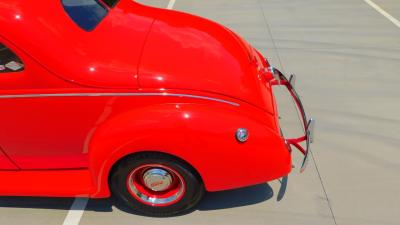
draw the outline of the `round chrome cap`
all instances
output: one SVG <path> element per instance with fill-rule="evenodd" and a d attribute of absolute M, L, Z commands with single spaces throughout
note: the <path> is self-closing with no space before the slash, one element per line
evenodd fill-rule
<path fill-rule="evenodd" d="M 161 192 L 166 190 L 171 186 L 172 182 L 172 178 L 171 174 L 168 173 L 168 171 L 158 168 L 152 168 L 154 169 L 150 169 L 144 173 L 143 178 L 144 183 L 146 187 L 153 191 Z"/>
<path fill-rule="evenodd" d="M 247 129 L 245 128 L 239 128 L 236 132 L 236 139 L 240 142 L 242 143 L 247 141 L 249 137 L 249 133 Z"/>

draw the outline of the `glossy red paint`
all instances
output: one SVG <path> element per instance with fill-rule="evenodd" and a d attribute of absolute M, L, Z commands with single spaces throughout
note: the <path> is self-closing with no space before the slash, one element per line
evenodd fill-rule
<path fill-rule="evenodd" d="M 218 24 L 208 20 L 183 13 L 165 10 L 157 10 L 158 15 L 149 34 L 141 62 L 139 74 L 139 82 L 141 86 L 152 88 L 172 88 L 198 90 L 220 94 L 236 98 L 262 108 L 273 114 L 272 103 L 269 87 L 259 80 L 257 68 L 257 56 L 252 48 L 226 28 Z"/>
<path fill-rule="evenodd" d="M 17 170 L 19 169 L 8 157 L 2 150 L 0 147 L 0 170 Z"/>
<path fill-rule="evenodd" d="M 65 13 L 60 1 L 46 0 L 39 4 L 35 1 L 21 0 L 10 1 L 0 0 L 0 42 L 15 52 L 25 64 L 25 71 L 0 75 L 0 180 L 4 181 L 0 187 L 0 195 L 65 196 L 87 196 L 96 198 L 109 197 L 108 176 L 113 166 L 125 156 L 141 152 L 153 151 L 169 154 L 182 159 L 192 166 L 200 175 L 208 191 L 226 190 L 265 182 L 287 175 L 291 169 L 291 156 L 284 139 L 280 134 L 276 108 L 270 82 L 274 77 L 267 70 L 268 64 L 258 52 L 230 30 L 213 22 L 188 14 L 144 6 L 129 0 L 121 0 L 94 31 L 87 32 L 79 28 Z M 239 143 L 235 138 L 236 129 L 243 127 L 249 129 L 250 137 L 246 143 Z"/>

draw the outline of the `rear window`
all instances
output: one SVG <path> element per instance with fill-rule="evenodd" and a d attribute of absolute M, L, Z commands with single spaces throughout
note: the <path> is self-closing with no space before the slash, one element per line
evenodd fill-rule
<path fill-rule="evenodd" d="M 112 8 L 117 4 L 119 0 L 104 0 L 103 2 L 99 0 L 62 0 L 63 7 L 71 19 L 80 27 L 86 31 L 90 31 L 94 30 L 97 26 L 107 15 L 109 10 L 107 7 Z"/>

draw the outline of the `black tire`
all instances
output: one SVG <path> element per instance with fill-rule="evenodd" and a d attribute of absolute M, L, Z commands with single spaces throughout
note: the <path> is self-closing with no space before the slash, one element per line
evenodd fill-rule
<path fill-rule="evenodd" d="M 204 195 L 205 191 L 204 186 L 198 174 L 185 162 L 177 158 L 165 154 L 157 153 L 143 153 L 136 155 L 130 156 L 123 159 L 114 167 L 111 173 L 109 181 L 112 194 L 119 201 L 133 210 L 143 215 L 155 217 L 164 217 L 182 214 L 188 211 L 198 204 Z M 131 172 L 140 167 L 149 164 L 158 164 L 167 166 L 177 172 L 184 181 L 185 191 L 182 195 L 179 201 L 167 206 L 153 206 L 143 203 L 134 197 L 128 189 L 127 182 L 128 177 L 130 177 Z"/>

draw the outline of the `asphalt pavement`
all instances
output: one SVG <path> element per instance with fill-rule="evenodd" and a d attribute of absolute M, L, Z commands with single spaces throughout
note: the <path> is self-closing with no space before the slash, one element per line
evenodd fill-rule
<path fill-rule="evenodd" d="M 288 178 L 244 189 L 208 194 L 197 209 L 183 216 L 168 218 L 149 218 L 132 214 L 122 207 L 113 205 L 110 200 L 63 199 L 49 198 L 18 198 L 12 197 L 0 198 L 0 224 L 61 225 L 120 225 L 143 224 L 200 225 L 204 224 L 241 225 L 265 224 L 274 225 L 400 225 L 400 87 L 400 22 L 400 1 L 396 0 L 202 0 L 140 0 L 145 4 L 187 12 L 209 18 L 225 25 L 237 32 L 263 53 L 272 64 L 286 73 L 295 73 L 297 77 L 297 88 L 301 94 L 307 110 L 317 121 L 315 142 L 309 167 L 303 175 L 299 173 L 300 156 L 296 154 L 294 162 L 298 162 Z M 293 108 L 282 92 L 280 96 L 286 133 L 295 135 L 298 125 L 290 112 Z"/>

